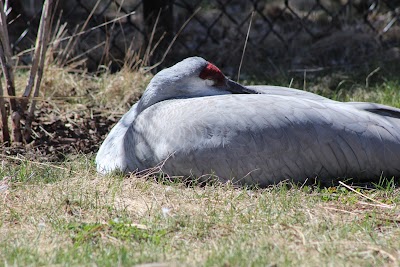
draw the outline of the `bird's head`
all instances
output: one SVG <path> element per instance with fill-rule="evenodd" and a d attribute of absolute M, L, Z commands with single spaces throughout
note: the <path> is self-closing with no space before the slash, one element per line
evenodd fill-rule
<path fill-rule="evenodd" d="M 248 89 L 239 84 L 234 82 L 226 77 L 217 67 L 200 57 L 190 57 L 176 64 L 157 73 L 150 82 L 138 104 L 138 112 L 142 111 L 148 107 L 156 103 L 164 100 L 180 98 L 190 98 L 225 94 L 238 93 L 249 93 Z"/>

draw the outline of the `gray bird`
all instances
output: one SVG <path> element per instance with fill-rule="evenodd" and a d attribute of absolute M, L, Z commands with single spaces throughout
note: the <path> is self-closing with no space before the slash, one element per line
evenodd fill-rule
<path fill-rule="evenodd" d="M 98 172 L 107 173 L 116 170 L 127 172 L 142 171 L 161 164 L 163 173 L 173 176 L 204 177 L 208 174 L 215 175 L 221 181 L 232 180 L 237 183 L 264 186 L 288 179 L 298 183 L 317 178 L 323 181 L 334 181 L 339 177 L 348 177 L 362 179 L 379 179 L 382 175 L 387 177 L 400 176 L 400 109 L 374 103 L 356 102 L 337 102 L 312 93 L 284 87 L 266 86 L 243 86 L 230 80 L 214 65 L 199 57 L 191 57 L 161 71 L 153 77 L 140 100 L 124 115 L 111 131 L 101 146 L 96 158 Z"/>

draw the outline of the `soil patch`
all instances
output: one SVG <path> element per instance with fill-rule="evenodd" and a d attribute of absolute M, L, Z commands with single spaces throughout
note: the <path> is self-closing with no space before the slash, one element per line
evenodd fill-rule
<path fill-rule="evenodd" d="M 64 160 L 67 155 L 71 153 L 82 153 L 87 154 L 96 152 L 107 134 L 115 123 L 119 120 L 120 115 L 107 115 L 101 112 L 98 107 L 76 104 L 72 110 L 70 105 L 57 105 L 53 103 L 43 103 L 37 110 L 35 120 L 32 124 L 33 131 L 32 136 L 33 140 L 28 144 L 13 144 L 11 147 L 1 146 L 1 154 L 8 156 L 16 156 L 20 155 L 30 160 L 47 161 L 55 162 Z"/>

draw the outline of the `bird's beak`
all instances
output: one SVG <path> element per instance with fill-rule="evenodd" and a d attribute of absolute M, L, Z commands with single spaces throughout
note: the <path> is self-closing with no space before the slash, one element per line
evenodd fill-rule
<path fill-rule="evenodd" d="M 256 91 L 246 87 L 240 84 L 229 79 L 226 79 L 226 82 L 227 90 L 233 93 L 234 94 L 259 94 Z"/>

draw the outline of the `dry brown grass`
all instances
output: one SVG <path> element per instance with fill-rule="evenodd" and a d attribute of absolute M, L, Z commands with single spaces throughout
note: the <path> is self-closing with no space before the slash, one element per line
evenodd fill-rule
<path fill-rule="evenodd" d="M 80 72 L 67 68 L 62 68 L 55 65 L 50 65 L 45 69 L 45 73 L 43 78 L 42 87 L 38 100 L 39 104 L 48 103 L 55 107 L 62 107 L 66 106 L 71 111 L 78 109 L 92 109 L 100 113 L 105 117 L 111 116 L 120 117 L 129 109 L 132 104 L 138 100 L 143 92 L 152 76 L 150 73 L 146 73 L 141 70 L 135 71 L 124 69 L 117 73 L 112 73 L 105 71 L 97 76 L 90 74 Z M 25 83 L 28 73 L 23 71 L 18 71 L 15 78 L 16 88 L 24 88 L 21 86 Z"/>

